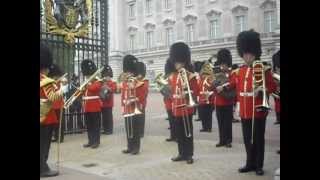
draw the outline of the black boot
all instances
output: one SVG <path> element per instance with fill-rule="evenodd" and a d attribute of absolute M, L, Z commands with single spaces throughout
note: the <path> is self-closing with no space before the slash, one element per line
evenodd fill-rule
<path fill-rule="evenodd" d="M 261 176 L 265 173 L 264 172 L 262 168 L 258 168 L 257 170 L 256 168 L 256 175 Z"/>
<path fill-rule="evenodd" d="M 58 171 L 57 171 L 50 170 L 46 171 L 40 174 L 40 177 L 50 177 L 57 176 L 59 174 Z"/>
<path fill-rule="evenodd" d="M 176 157 L 170 159 L 173 161 L 182 161 L 186 159 L 183 157 L 184 156 L 179 155 Z"/>
<path fill-rule="evenodd" d="M 194 162 L 192 157 L 187 157 L 186 159 L 186 163 L 189 164 L 193 164 L 193 162 Z"/>
<path fill-rule="evenodd" d="M 248 172 L 253 171 L 256 169 L 252 167 L 245 165 L 247 166 L 242 167 L 238 169 L 239 173 L 244 173 Z"/>

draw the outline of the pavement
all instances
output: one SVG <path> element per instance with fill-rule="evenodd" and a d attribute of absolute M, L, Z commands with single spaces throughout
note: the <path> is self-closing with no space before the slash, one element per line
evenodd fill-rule
<path fill-rule="evenodd" d="M 49 178 L 40 178 L 51 180 L 148 180 L 172 180 L 176 179 L 185 180 L 273 180 L 276 169 L 280 167 L 280 156 L 276 152 L 280 146 L 280 126 L 272 124 L 275 122 L 275 112 L 271 111 L 267 119 L 265 138 L 266 138 L 264 168 L 265 172 L 265 176 L 256 176 L 254 172 L 239 174 L 237 169 L 244 165 L 246 156 L 242 138 L 241 123 L 233 123 L 233 141 L 232 148 L 228 148 L 222 147 L 218 148 L 214 147 L 218 140 L 218 129 L 215 114 L 213 114 L 213 131 L 210 133 L 199 132 L 201 125 L 201 121 L 194 121 L 194 164 L 190 165 L 184 162 L 173 162 L 169 159 L 177 155 L 177 144 L 174 142 L 166 142 L 165 140 L 169 135 L 167 116 L 164 107 L 161 94 L 153 93 L 148 95 L 148 102 L 146 112 L 146 119 L 145 136 L 142 140 L 141 147 L 141 153 L 135 156 L 133 155 L 122 154 L 121 151 L 126 148 L 126 137 L 124 124 L 119 103 L 120 99 L 119 94 L 115 95 L 114 120 L 114 134 L 110 135 L 101 135 L 101 146 L 97 149 L 91 149 L 83 148 L 81 145 L 87 142 L 87 133 L 66 135 L 64 143 L 61 144 L 60 151 L 61 149 L 60 176 Z M 48 163 L 54 170 L 57 159 L 57 146 L 54 142 L 51 147 Z M 271 101 L 271 107 L 273 107 L 273 101 Z"/>

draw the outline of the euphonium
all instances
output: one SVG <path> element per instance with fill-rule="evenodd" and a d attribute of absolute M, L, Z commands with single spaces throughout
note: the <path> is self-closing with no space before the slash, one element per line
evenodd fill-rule
<path fill-rule="evenodd" d="M 265 69 L 263 63 L 259 61 L 254 61 L 253 64 L 253 82 L 252 80 L 253 86 L 253 92 L 256 93 L 260 91 L 262 91 L 262 103 L 257 105 L 258 104 L 254 104 L 254 108 L 267 110 L 270 109 L 268 102 L 266 91 L 266 84 L 265 73 Z M 254 97 L 253 100 L 255 99 Z"/>
<path fill-rule="evenodd" d="M 155 79 L 155 83 L 156 83 L 159 90 L 162 95 L 166 98 L 170 97 L 171 93 L 170 86 L 169 88 L 168 78 L 165 78 L 164 74 L 162 73 L 161 73 L 157 75 Z"/>

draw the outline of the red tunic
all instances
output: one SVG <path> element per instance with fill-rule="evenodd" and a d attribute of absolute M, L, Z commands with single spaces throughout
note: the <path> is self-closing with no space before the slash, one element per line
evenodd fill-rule
<path fill-rule="evenodd" d="M 57 124 L 58 122 L 56 114 L 53 108 L 51 108 L 42 124 L 44 125 L 48 125 Z M 40 99 L 48 99 L 47 95 L 45 94 L 44 87 L 50 86 L 49 89 L 50 91 L 54 91 L 55 90 L 55 86 L 54 88 L 53 83 L 49 83 L 51 84 L 48 84 L 42 87 L 40 87 Z M 46 79 L 46 76 L 40 73 L 40 83 L 45 77 Z"/>
<path fill-rule="evenodd" d="M 112 81 L 113 80 L 109 80 L 105 82 L 104 81 L 104 85 L 106 84 L 110 89 L 111 91 L 109 95 L 109 99 L 108 97 L 107 99 L 103 101 L 103 105 L 101 106 L 104 108 L 110 108 L 114 106 L 114 93 L 115 93 L 117 89 L 117 85 L 116 82 Z"/>
<path fill-rule="evenodd" d="M 210 104 L 211 100 L 212 102 L 213 90 L 212 83 L 207 81 L 205 76 L 201 76 L 200 79 L 198 86 L 199 88 L 199 96 L 198 101 L 200 105 Z M 207 91 L 212 92 L 212 95 L 208 97 L 208 102 L 205 97 L 206 97 L 204 93 L 209 92 Z"/>
<path fill-rule="evenodd" d="M 102 86 L 102 83 L 98 81 L 93 81 L 91 84 L 87 85 L 85 92 L 83 98 L 82 96 L 84 112 L 101 112 L 102 102 L 99 96 L 99 93 Z"/>
<path fill-rule="evenodd" d="M 59 100 L 54 101 L 52 105 L 53 109 L 57 110 L 62 108 L 64 105 L 64 101 L 62 96 Z M 56 84 L 56 90 L 60 89 L 61 85 L 60 84 Z"/>
<path fill-rule="evenodd" d="M 172 99 L 170 98 L 164 98 L 164 102 L 166 110 L 171 110 L 172 108 Z"/>
<path fill-rule="evenodd" d="M 218 106 L 222 106 L 233 105 L 235 103 L 234 99 L 228 99 L 224 98 L 221 94 L 216 91 L 216 89 L 214 89 L 215 95 L 216 93 L 215 98 L 215 105 Z M 231 73 L 228 73 L 229 82 L 230 82 L 232 78 Z"/>
<path fill-rule="evenodd" d="M 193 114 L 194 108 L 192 107 L 186 107 L 182 105 L 184 105 L 189 104 L 188 99 L 187 97 L 181 96 L 182 88 L 182 82 L 180 77 L 178 81 L 178 74 L 179 73 L 175 72 L 169 78 L 168 82 L 171 88 L 172 96 L 172 107 L 173 115 L 176 117 L 180 117 Z M 190 77 L 190 73 L 188 73 L 188 82 L 189 80 L 190 89 L 192 92 L 193 97 L 195 97 L 199 95 L 199 90 L 197 81 L 195 77 L 193 76 L 191 80 Z M 179 107 L 179 106 L 181 106 L 183 107 Z"/>
<path fill-rule="evenodd" d="M 129 114 L 133 113 L 136 106 L 137 104 L 137 108 L 141 111 L 144 111 L 144 109 L 146 105 L 146 99 L 148 92 L 148 81 L 144 81 L 143 85 L 140 86 L 133 89 L 129 89 L 127 81 L 122 83 L 121 96 L 121 103 L 123 110 L 123 114 Z M 138 100 L 127 105 L 126 102 L 131 99 L 135 99 L 136 97 Z"/>
<path fill-rule="evenodd" d="M 252 74 L 252 68 L 247 66 L 248 65 L 243 65 L 245 66 L 240 67 L 239 71 L 236 76 L 236 78 L 232 78 L 230 84 L 231 88 L 236 88 L 238 95 L 238 100 L 240 104 L 240 117 L 243 119 L 252 119 L 253 115 L 253 102 L 252 81 L 253 79 Z M 271 93 L 276 91 L 276 85 L 274 81 L 273 80 L 272 75 L 270 70 L 266 70 L 265 73 L 267 93 L 267 96 Z M 254 114 L 256 118 L 263 118 L 267 116 L 268 112 L 266 111 L 262 111 L 258 112 L 256 108 Z M 256 96 L 258 97 L 255 97 L 255 104 L 260 104 L 262 103 L 262 99 L 260 96 Z"/>

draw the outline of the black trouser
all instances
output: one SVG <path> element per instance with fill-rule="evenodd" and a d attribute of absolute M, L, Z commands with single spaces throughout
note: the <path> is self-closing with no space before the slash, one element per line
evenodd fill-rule
<path fill-rule="evenodd" d="M 212 105 L 208 104 L 202 104 L 204 105 L 200 105 L 198 109 L 198 113 L 202 123 L 202 128 L 205 130 L 211 130 L 212 128 L 212 114 L 213 110 Z"/>
<path fill-rule="evenodd" d="M 92 145 L 96 144 L 100 144 L 100 128 L 101 116 L 100 112 L 86 112 L 85 115 L 85 120 L 87 128 L 88 136 L 88 144 Z"/>
<path fill-rule="evenodd" d="M 104 132 L 113 133 L 113 120 L 112 107 L 108 107 L 110 108 L 102 108 L 102 119 Z"/>
<path fill-rule="evenodd" d="M 125 125 L 127 137 L 127 147 L 128 151 L 133 152 L 139 152 L 140 150 L 140 140 L 142 135 L 141 122 L 143 119 L 143 114 L 139 114 L 141 115 L 135 115 L 131 117 L 126 117 L 125 120 Z"/>
<path fill-rule="evenodd" d="M 189 115 L 184 118 L 180 117 L 174 117 L 176 134 L 177 138 L 178 146 L 178 151 L 180 156 L 187 157 L 192 157 L 193 155 L 194 148 L 193 141 L 193 130 L 192 115 Z M 191 136 L 192 137 L 187 137 L 185 133 L 189 134 L 190 132 Z M 185 132 L 185 127 L 187 130 L 187 132 Z"/>
<path fill-rule="evenodd" d="M 171 110 L 167 110 L 168 117 L 169 119 L 170 133 L 170 138 L 172 139 L 176 139 L 175 125 L 173 115 Z"/>
<path fill-rule="evenodd" d="M 60 136 L 61 136 L 60 138 L 61 142 L 64 141 L 64 135 L 65 125 L 64 116 L 64 112 L 62 112 L 62 118 L 61 122 L 60 121 L 60 114 L 61 110 L 60 109 L 56 109 L 55 112 L 58 119 L 58 122 L 60 123 L 61 123 L 61 128 Z M 54 127 L 53 132 L 53 136 L 56 141 L 58 141 L 59 135 L 59 126 L 60 126 L 58 123 L 58 125 Z"/>
<path fill-rule="evenodd" d="M 245 147 L 247 155 L 246 165 L 249 167 L 259 168 L 263 168 L 264 157 L 265 143 L 265 136 L 264 138 L 265 132 L 266 118 L 262 118 L 260 119 L 255 119 L 254 123 L 253 144 L 251 143 L 252 131 L 252 119 L 242 119 L 242 128 Z"/>
<path fill-rule="evenodd" d="M 47 163 L 49 152 L 50 147 L 51 143 L 52 133 L 53 129 L 53 125 L 40 125 L 40 174 L 50 170 L 50 169 Z"/>
<path fill-rule="evenodd" d="M 233 105 L 229 105 L 225 106 L 216 106 L 216 114 L 218 123 L 219 133 L 219 143 L 224 144 L 228 144 L 232 142 L 232 129 L 233 111 Z"/>
<path fill-rule="evenodd" d="M 276 112 L 276 121 L 279 122 L 280 122 L 280 112 Z"/>

